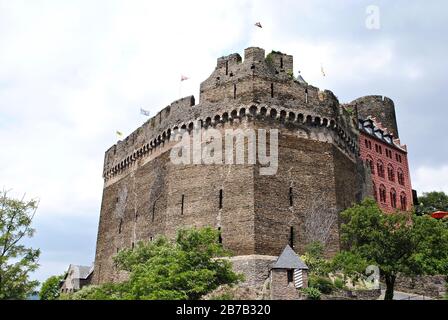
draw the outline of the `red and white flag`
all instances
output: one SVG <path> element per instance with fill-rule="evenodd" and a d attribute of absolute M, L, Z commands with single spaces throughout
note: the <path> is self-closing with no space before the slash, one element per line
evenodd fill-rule
<path fill-rule="evenodd" d="M 257 27 L 262 28 L 262 26 L 260 22 L 256 22 L 254 25 Z"/>
<path fill-rule="evenodd" d="M 189 77 L 182 75 L 181 76 L 181 81 L 184 81 L 189 79 Z"/>

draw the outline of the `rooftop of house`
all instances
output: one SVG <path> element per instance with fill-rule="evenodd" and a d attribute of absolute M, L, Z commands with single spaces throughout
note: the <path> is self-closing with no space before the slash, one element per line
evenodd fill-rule
<path fill-rule="evenodd" d="M 365 133 L 383 142 L 404 152 L 407 152 L 407 148 L 406 145 L 401 145 L 400 139 L 395 139 L 393 134 L 389 132 L 389 130 L 382 125 L 375 117 L 369 117 L 366 119 L 358 119 L 358 127 L 360 131 Z"/>
<path fill-rule="evenodd" d="M 300 258 L 288 244 L 272 267 L 272 269 L 308 269 L 308 267 Z"/>

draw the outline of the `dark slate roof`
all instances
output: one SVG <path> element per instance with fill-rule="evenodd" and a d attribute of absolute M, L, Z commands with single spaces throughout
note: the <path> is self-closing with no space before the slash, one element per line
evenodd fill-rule
<path fill-rule="evenodd" d="M 299 74 L 296 79 L 299 83 L 303 84 L 307 84 L 307 83 L 303 78 L 300 73 Z"/>
<path fill-rule="evenodd" d="M 400 144 L 399 139 L 394 139 L 393 135 L 387 131 L 387 128 L 383 128 L 380 124 L 376 122 L 374 118 L 369 117 L 366 119 L 358 119 L 358 126 L 359 130 L 375 138 L 380 140 L 385 143 L 402 151 L 406 152 L 406 147 L 401 145 Z"/>
<path fill-rule="evenodd" d="M 77 266 L 79 269 L 79 273 L 80 279 L 86 279 L 90 274 L 92 270 L 92 267 L 90 266 Z"/>
<path fill-rule="evenodd" d="M 289 245 L 287 245 L 273 266 L 272 269 L 308 269 L 307 265 L 303 262 L 300 258 L 293 250 Z"/>
<path fill-rule="evenodd" d="M 87 278 L 93 270 L 93 267 L 89 266 L 74 265 L 70 265 L 66 275 L 67 278 L 69 272 L 72 271 L 73 271 L 73 278 L 78 279 L 87 279 Z"/>

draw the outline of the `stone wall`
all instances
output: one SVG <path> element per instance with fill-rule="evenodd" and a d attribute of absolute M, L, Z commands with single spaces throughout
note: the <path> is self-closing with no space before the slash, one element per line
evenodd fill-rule
<path fill-rule="evenodd" d="M 272 265 L 276 261 L 278 257 L 274 256 L 258 255 L 249 255 L 245 256 L 237 256 L 230 258 L 233 268 L 234 272 L 244 274 L 245 280 L 240 285 L 244 287 L 250 287 L 260 289 L 262 289 L 266 281 L 269 277 L 269 272 Z"/>
<path fill-rule="evenodd" d="M 447 291 L 447 275 L 433 275 L 409 277 L 399 275 L 396 280 L 395 286 L 395 290 L 438 298 L 442 298 Z"/>
<path fill-rule="evenodd" d="M 287 271 L 286 269 L 273 269 L 271 272 L 271 284 L 270 288 L 271 294 L 271 300 L 300 300 L 301 296 L 298 289 L 295 287 L 294 282 L 288 282 Z"/>

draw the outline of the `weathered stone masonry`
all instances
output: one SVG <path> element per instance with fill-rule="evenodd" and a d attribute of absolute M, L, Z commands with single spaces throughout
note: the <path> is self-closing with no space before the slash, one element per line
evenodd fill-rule
<path fill-rule="evenodd" d="M 324 240 L 328 256 L 339 250 L 339 212 L 366 196 L 372 196 L 371 179 L 359 156 L 359 134 L 357 121 L 342 107 L 332 91 L 324 91 L 293 78 L 293 56 L 273 52 L 266 57 L 263 48 L 247 48 L 243 60 L 238 53 L 219 58 L 215 70 L 201 85 L 199 105 L 192 96 L 173 102 L 123 140 L 106 151 L 104 162 L 104 186 L 96 253 L 94 282 L 119 281 L 121 277 L 114 268 L 112 258 L 119 249 L 130 248 L 141 240 L 148 241 L 162 234 L 173 238 L 178 228 L 209 226 L 221 229 L 223 245 L 242 259 L 236 258 L 250 280 L 260 286 L 261 280 L 258 274 L 267 274 L 266 270 L 258 270 L 257 266 L 265 265 L 263 256 L 278 256 L 286 244 L 292 244 L 296 252 L 302 253 L 305 245 L 314 240 Z M 223 131 L 228 128 L 279 129 L 279 166 L 274 176 L 260 176 L 260 164 L 222 165 L 174 165 L 169 158 L 170 150 L 177 143 L 173 138 L 181 128 L 192 132 L 196 123 L 203 128 L 213 128 Z M 325 226 L 325 234 L 315 226 Z"/>

